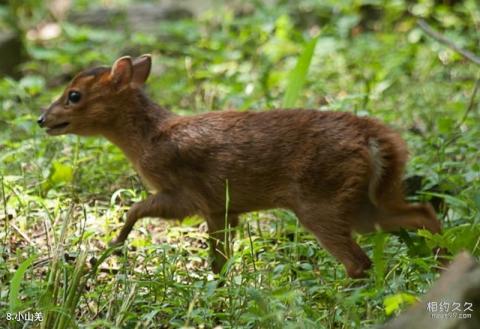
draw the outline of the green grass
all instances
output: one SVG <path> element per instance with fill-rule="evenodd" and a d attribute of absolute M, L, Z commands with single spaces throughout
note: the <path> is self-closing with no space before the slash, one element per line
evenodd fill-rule
<path fill-rule="evenodd" d="M 80 27 L 61 21 L 62 33 L 58 38 L 42 42 L 26 41 L 31 60 L 25 63 L 23 79 L 0 78 L 0 328 L 24 328 L 21 322 L 7 321 L 5 314 L 11 309 L 22 312 L 42 312 L 44 321 L 30 326 L 46 328 L 273 328 L 364 328 L 386 321 L 426 292 L 439 274 L 434 270 L 437 264 L 427 249 L 438 243 L 455 253 L 463 249 L 480 256 L 480 140 L 478 100 L 465 117 L 480 68 L 423 35 L 408 12 L 421 15 L 461 46 L 475 51 L 478 39 L 475 28 L 479 23 L 480 12 L 475 0 L 466 0 L 451 8 L 428 1 L 413 5 L 394 0 L 381 7 L 381 17 L 373 20 L 364 15 L 366 1 L 324 1 L 303 0 L 294 5 L 281 0 L 275 5 L 255 4 L 256 10 L 236 15 L 232 6 L 220 6 L 198 18 L 158 22 L 156 34 Z M 356 237 L 375 263 L 368 279 L 354 280 L 345 277 L 344 269 L 300 226 L 291 212 L 275 210 L 244 215 L 229 252 L 233 255 L 225 270 L 224 279 L 213 275 L 208 266 L 208 242 L 205 223 L 195 216 L 178 223 L 146 218 L 137 224 L 123 256 L 111 256 L 106 244 L 115 236 L 130 205 L 149 194 L 119 150 L 100 138 L 80 138 L 75 136 L 49 137 L 35 123 L 40 108 L 50 103 L 68 82 L 65 78 L 92 64 L 109 64 L 122 53 L 122 49 L 153 54 L 154 66 L 147 91 L 154 99 L 178 113 L 187 114 L 230 108 L 260 110 L 289 106 L 339 110 L 377 117 L 399 130 L 412 151 L 406 174 L 424 176 L 419 192 L 410 198 L 425 201 L 436 195 L 445 202 L 438 214 L 446 231 L 437 237 L 422 231 L 398 235 L 378 234 Z M 19 10 L 18 23 L 25 30 L 44 18 Z M 40 13 L 46 13 L 40 1 L 23 5 Z M 88 2 L 78 1 L 76 8 L 87 6 Z"/>

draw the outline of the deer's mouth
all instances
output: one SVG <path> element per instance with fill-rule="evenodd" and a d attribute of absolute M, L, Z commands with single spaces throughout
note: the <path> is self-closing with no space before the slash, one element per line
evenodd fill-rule
<path fill-rule="evenodd" d="M 47 128 L 46 132 L 51 135 L 54 135 L 61 134 L 66 127 L 71 123 L 67 122 L 63 122 L 63 123 L 58 124 Z"/>

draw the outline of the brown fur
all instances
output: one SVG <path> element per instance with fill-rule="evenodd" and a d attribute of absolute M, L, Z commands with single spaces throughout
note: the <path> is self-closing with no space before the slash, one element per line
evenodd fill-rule
<path fill-rule="evenodd" d="M 352 238 L 352 231 L 371 232 L 379 228 L 388 231 L 425 228 L 434 233 L 440 233 L 440 225 L 430 204 L 409 204 L 404 201 L 402 179 L 407 153 L 404 142 L 398 134 L 375 119 L 355 116 L 349 113 L 308 110 L 275 110 L 260 112 L 212 112 L 191 116 L 175 115 L 153 103 L 140 89 L 150 70 L 150 57 L 144 56 L 132 62 L 129 58 L 119 58 L 111 70 L 91 70 L 76 77 L 59 100 L 52 104 L 43 116 L 42 126 L 52 127 L 64 122 L 70 123 L 67 127 L 48 130 L 51 135 L 70 133 L 85 135 L 100 134 L 121 148 L 145 182 L 158 192 L 145 200 L 133 205 L 127 216 L 127 220 L 115 243 L 123 243 L 137 220 L 144 217 L 181 218 L 196 214 L 205 217 L 209 228 L 214 259 L 213 268 L 217 273 L 225 262 L 225 252 L 223 247 L 224 233 L 226 181 L 229 189 L 229 224 L 233 227 L 237 225 L 239 215 L 246 212 L 274 208 L 292 209 L 304 227 L 313 233 L 324 247 L 343 264 L 351 277 L 363 276 L 371 264 L 369 258 Z M 83 97 L 78 104 L 65 104 L 70 90 L 80 91 Z"/>

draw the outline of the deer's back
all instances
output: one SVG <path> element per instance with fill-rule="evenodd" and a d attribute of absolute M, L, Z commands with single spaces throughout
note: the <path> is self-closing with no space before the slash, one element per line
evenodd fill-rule
<path fill-rule="evenodd" d="M 361 118 L 345 112 L 326 112 L 311 110 L 273 110 L 264 112 L 211 112 L 195 116 L 173 117 L 161 127 L 144 162 L 149 176 L 154 178 L 162 188 L 183 189 L 205 200 L 213 207 L 224 208 L 227 179 L 233 209 L 238 208 L 238 212 L 274 207 L 286 207 L 297 198 L 312 197 L 328 197 L 341 187 L 347 177 L 358 175 L 366 180 L 370 165 L 368 141 L 391 130 L 373 119 Z"/>

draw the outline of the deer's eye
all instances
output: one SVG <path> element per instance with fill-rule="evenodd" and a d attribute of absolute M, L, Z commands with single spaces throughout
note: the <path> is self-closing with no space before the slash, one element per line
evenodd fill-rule
<path fill-rule="evenodd" d="M 77 91 L 70 91 L 68 94 L 68 101 L 71 103 L 77 103 L 79 102 L 81 98 L 81 94 Z"/>

